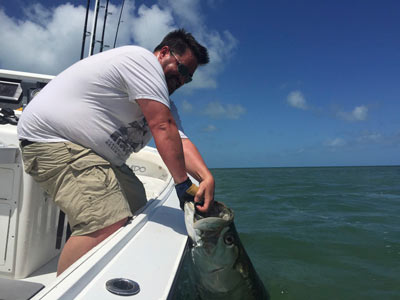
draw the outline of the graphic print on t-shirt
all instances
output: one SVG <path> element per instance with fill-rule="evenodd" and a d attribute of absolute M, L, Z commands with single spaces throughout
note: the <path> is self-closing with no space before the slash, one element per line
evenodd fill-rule
<path fill-rule="evenodd" d="M 106 143 L 113 152 L 117 155 L 121 157 L 127 158 L 132 152 L 137 152 L 147 144 L 148 140 L 148 135 L 150 134 L 147 122 L 145 118 L 141 120 L 129 123 L 127 127 L 122 126 L 117 130 L 113 133 L 110 136 Z"/>

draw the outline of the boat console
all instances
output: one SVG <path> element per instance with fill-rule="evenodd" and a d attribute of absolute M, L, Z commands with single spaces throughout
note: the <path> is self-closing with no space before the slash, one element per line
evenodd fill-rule
<path fill-rule="evenodd" d="M 65 232 L 66 221 L 59 225 L 58 220 L 60 211 L 52 202 L 44 191 L 30 176 L 24 173 L 16 127 L 21 108 L 29 103 L 34 96 L 52 77 L 43 75 L 0 70 L 0 277 L 17 279 L 24 278 L 41 266 L 59 254 L 63 244 L 60 238 L 57 243 L 57 230 Z"/>

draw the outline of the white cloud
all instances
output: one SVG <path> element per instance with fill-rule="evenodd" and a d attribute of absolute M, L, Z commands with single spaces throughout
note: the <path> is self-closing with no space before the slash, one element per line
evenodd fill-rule
<path fill-rule="evenodd" d="M 349 121 L 364 121 L 367 119 L 368 115 L 368 109 L 365 105 L 361 105 L 354 108 L 353 111 L 349 112 L 338 111 L 337 116 L 344 120 Z"/>
<path fill-rule="evenodd" d="M 189 113 L 193 111 L 193 106 L 189 101 L 185 100 L 183 100 L 182 105 L 182 111 L 186 113 Z"/>
<path fill-rule="evenodd" d="M 240 105 L 228 104 L 221 104 L 220 102 L 216 101 L 214 102 L 210 102 L 207 106 L 204 111 L 204 114 L 212 118 L 217 119 L 239 119 L 242 115 L 246 113 L 246 109 Z"/>
<path fill-rule="evenodd" d="M 42 26 L 46 26 L 47 23 L 51 22 L 52 16 L 52 12 L 44 7 L 42 4 L 38 3 L 34 3 L 34 4 L 28 6 L 24 6 L 22 9 L 23 13 L 27 16 L 28 16 L 31 21 L 38 24 Z"/>
<path fill-rule="evenodd" d="M 0 7 L 0 40 L 3 41 L 0 50 L 0 68 L 39 73 L 56 74 L 80 59 L 80 55 L 83 29 L 86 7 L 66 3 L 53 8 L 45 7 L 39 4 L 26 5 L 19 19 L 8 17 Z M 217 77 L 237 47 L 237 39 L 228 31 L 217 31 L 207 26 L 206 21 L 201 12 L 200 0 L 160 0 L 146 5 L 142 4 L 138 9 L 135 5 L 135 1 L 126 1 L 116 45 L 138 44 L 152 51 L 169 31 L 183 27 L 193 34 L 197 40 L 208 48 L 210 57 L 210 62 L 207 66 L 198 68 L 194 76 L 194 81 L 181 89 L 188 91 L 201 88 L 215 88 L 217 84 Z M 109 10 L 113 15 L 108 16 L 105 38 L 105 44 L 113 46 L 120 11 L 120 7 L 110 3 Z M 98 20 L 96 39 L 100 39 L 103 25 L 104 9 L 101 7 Z M 89 13 L 88 32 L 92 28 L 91 24 L 93 11 Z M 90 36 L 86 40 L 86 54 L 90 41 Z M 96 42 L 95 53 L 99 51 L 99 46 Z"/>
<path fill-rule="evenodd" d="M 365 132 L 355 140 L 358 142 L 363 143 L 376 143 L 382 140 L 383 138 L 383 137 L 380 133 L 372 132 Z"/>
<path fill-rule="evenodd" d="M 372 132 L 366 131 L 356 135 L 354 134 L 351 135 L 346 139 L 339 137 L 338 137 L 325 141 L 324 145 L 333 149 L 345 146 L 351 147 L 368 144 L 375 144 L 385 142 L 386 137 L 385 137 L 379 133 L 375 132 Z"/>
<path fill-rule="evenodd" d="M 197 26 L 195 27 L 203 26 L 203 18 L 201 14 L 200 4 L 200 0 L 162 0 L 158 2 L 162 5 L 164 9 L 169 7 L 173 11 L 182 26 L 186 27 L 191 26 Z"/>
<path fill-rule="evenodd" d="M 49 9 L 37 4 L 24 10 L 24 15 L 21 21 L 8 17 L 3 10 L 0 9 L 0 38 L 3 42 L 0 48 L 0 67 L 5 68 L 22 71 L 56 74 L 68 66 L 73 62 L 79 60 L 84 14 L 85 12 L 83 7 L 75 7 L 70 3 L 61 5 L 54 9 Z"/>
<path fill-rule="evenodd" d="M 198 108 L 200 107 L 195 108 L 192 103 L 184 99 L 181 104 L 181 111 L 185 113 L 189 113 L 196 112 L 200 111 L 202 115 L 205 115 L 214 119 L 230 119 L 234 120 L 239 119 L 242 115 L 246 113 L 246 109 L 242 106 L 238 104 L 223 104 L 217 101 L 209 102 L 204 109 Z M 210 125 L 208 128 L 214 130 Z M 210 131 L 212 130 L 205 130 Z"/>
<path fill-rule="evenodd" d="M 368 108 L 365 106 L 358 106 L 353 110 L 352 114 L 354 118 L 354 119 L 359 120 L 366 120 L 368 113 Z"/>
<path fill-rule="evenodd" d="M 341 138 L 334 138 L 336 139 L 331 139 L 325 142 L 325 145 L 329 147 L 335 147 L 333 148 L 345 146 L 347 144 L 345 140 Z"/>
<path fill-rule="evenodd" d="M 154 5 L 149 8 L 145 5 L 141 5 L 138 10 L 137 16 L 131 18 L 130 24 L 132 29 L 132 36 L 136 43 L 152 51 L 161 41 L 164 36 L 169 32 L 177 28 L 170 9 L 166 9 L 162 10 L 158 5 Z"/>
<path fill-rule="evenodd" d="M 216 131 L 217 127 L 211 124 L 209 125 L 202 130 L 206 132 L 211 132 Z"/>
<path fill-rule="evenodd" d="M 305 97 L 303 95 L 300 91 L 293 91 L 288 95 L 287 99 L 287 103 L 288 101 L 289 105 L 296 108 L 305 110 L 308 109 L 308 108 Z"/>

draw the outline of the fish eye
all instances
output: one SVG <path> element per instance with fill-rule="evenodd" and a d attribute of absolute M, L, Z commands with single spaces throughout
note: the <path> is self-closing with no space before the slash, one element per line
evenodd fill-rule
<path fill-rule="evenodd" d="M 227 245 L 232 245 L 234 243 L 235 239 L 233 235 L 232 234 L 228 234 L 224 236 L 224 243 Z"/>

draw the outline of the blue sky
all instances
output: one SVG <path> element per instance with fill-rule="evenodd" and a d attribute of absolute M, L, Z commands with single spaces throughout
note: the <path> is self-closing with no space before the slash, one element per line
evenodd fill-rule
<path fill-rule="evenodd" d="M 126 1 L 117 45 L 136 44 L 152 49 L 167 32 L 183 26 L 210 49 L 211 63 L 199 69 L 194 76 L 194 81 L 174 94 L 172 98 L 178 106 L 185 130 L 198 147 L 210 167 L 338 166 L 349 165 L 400 165 L 400 1 L 286 1 L 188 0 Z M 0 0 L 0 68 L 41 73 L 56 74 L 79 59 L 86 1 L 46 1 Z M 122 0 L 111 1 L 106 33 L 106 44 L 112 45 Z M 99 40 L 104 12 L 102 8 L 97 29 Z"/>

